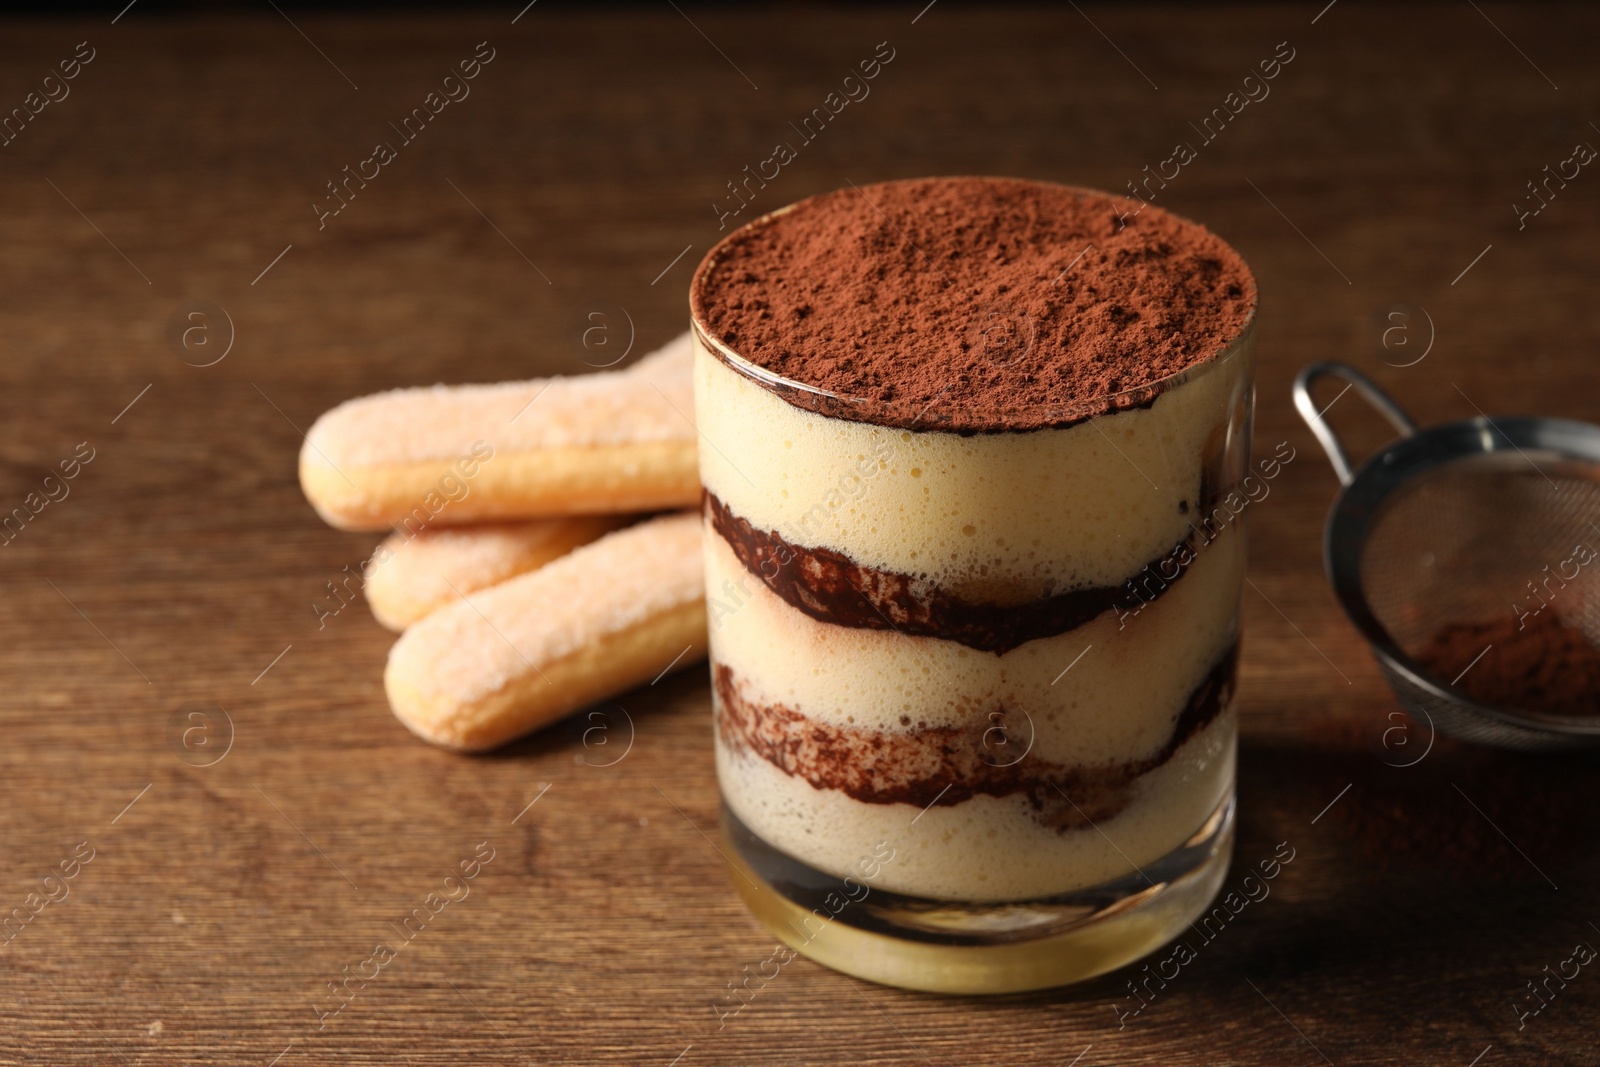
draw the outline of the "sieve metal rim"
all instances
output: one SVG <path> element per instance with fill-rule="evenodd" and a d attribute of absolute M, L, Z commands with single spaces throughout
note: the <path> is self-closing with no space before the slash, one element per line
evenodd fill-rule
<path fill-rule="evenodd" d="M 1462 710 L 1510 727 L 1578 737 L 1600 737 L 1600 718 L 1511 711 L 1484 705 L 1432 680 L 1412 663 L 1372 612 L 1360 583 L 1361 554 L 1372 522 L 1382 513 L 1383 501 L 1413 478 L 1452 461 L 1493 454 L 1554 453 L 1566 459 L 1600 465 L 1600 427 L 1579 421 L 1536 416 L 1476 417 L 1418 430 L 1394 400 L 1357 369 L 1339 363 L 1321 362 L 1303 367 L 1294 384 L 1295 405 L 1328 454 L 1342 485 L 1330 508 L 1323 539 L 1324 567 L 1342 609 L 1385 666 L 1431 697 L 1452 703 Z M 1343 378 L 1394 424 L 1401 436 L 1352 469 L 1336 435 L 1323 418 L 1310 394 L 1311 383 L 1324 376 Z"/>

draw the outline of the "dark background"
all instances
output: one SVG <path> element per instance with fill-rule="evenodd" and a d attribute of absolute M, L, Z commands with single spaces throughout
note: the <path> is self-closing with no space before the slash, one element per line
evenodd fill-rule
<path fill-rule="evenodd" d="M 1311 359 L 1343 359 L 1371 373 L 1423 422 L 1511 412 L 1596 418 L 1595 230 L 1600 179 L 1586 170 L 1521 230 L 1512 206 L 1581 140 L 1600 145 L 1595 12 L 1583 6 L 1485 4 L 1023 7 L 536 3 L 435 9 L 141 3 L 35 8 L 0 25 L 0 109 L 12 108 L 85 39 L 95 58 L 0 154 L 0 511 L 14 507 L 84 440 L 96 458 L 0 555 L 7 610 L 0 614 L 0 914 L 17 907 L 81 841 L 96 850 L 61 899 L 0 946 L 0 1063 L 679 1063 L 1478 1064 L 1599 1062 L 1600 977 L 1585 969 L 1521 1027 L 1514 1006 L 1529 980 L 1600 938 L 1593 756 L 1517 756 L 1459 745 L 1404 721 L 1320 574 L 1320 525 L 1337 483 L 1288 402 L 1291 376 Z M 572 325 L 595 307 L 626 308 L 643 352 L 685 328 L 688 273 L 718 235 L 712 202 L 885 39 L 897 58 L 763 194 L 762 210 L 840 185 L 924 174 L 1001 173 L 1123 190 L 1285 40 L 1297 57 L 1156 202 L 1204 222 L 1240 249 L 1261 280 L 1257 454 L 1289 441 L 1297 456 L 1250 515 L 1237 876 L 1287 841 L 1295 861 L 1143 1014 L 1117 1027 L 1132 970 L 1059 992 L 988 1000 L 935 998 L 857 983 L 800 959 L 721 1030 L 712 1004 L 773 946 L 732 893 L 713 844 L 717 803 L 704 676 L 692 671 L 623 698 L 611 749 L 586 746 L 561 725 L 489 758 L 458 758 L 414 741 L 387 712 L 379 679 L 390 638 L 356 601 L 317 628 L 328 585 L 370 554 L 373 540 L 324 528 L 301 498 L 294 473 L 301 429 L 343 398 L 397 386 L 582 372 Z M 484 39 L 497 58 L 341 215 L 319 232 L 311 203 Z M 318 1027 L 327 989 L 482 840 L 497 850 L 481 878 L 347 1008 Z M 194 299 L 223 310 L 233 344 L 215 365 L 167 337 Z M 1383 425 L 1350 396 L 1330 413 L 1362 450 L 1382 443 Z M 194 709 L 226 756 L 183 742 Z"/>

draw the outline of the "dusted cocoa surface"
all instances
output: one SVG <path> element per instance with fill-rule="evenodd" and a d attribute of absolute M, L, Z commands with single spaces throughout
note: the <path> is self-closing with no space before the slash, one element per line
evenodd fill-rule
<path fill-rule="evenodd" d="M 713 665 L 719 737 L 734 751 L 748 752 L 819 789 L 838 790 L 863 803 L 954 806 L 980 795 L 1003 797 L 1024 793 L 1037 820 L 1064 833 L 1113 817 L 1127 805 L 1134 781 L 1170 760 L 1180 747 L 1226 708 L 1234 693 L 1238 658 L 1237 643 L 1223 655 L 1189 697 L 1166 743 L 1149 758 L 1107 764 L 1071 766 L 1046 761 L 1031 753 L 1034 724 L 1026 709 L 999 707 L 975 718 L 968 727 L 933 727 L 912 723 L 906 731 L 872 731 L 813 720 L 802 709 L 756 702 L 747 697 L 737 673 L 726 664 Z"/>
<path fill-rule="evenodd" d="M 713 337 L 764 369 L 843 399 L 843 404 L 784 390 L 791 402 L 863 421 L 965 432 L 1037 429 L 1151 401 L 1152 391 L 1111 400 L 1116 394 L 1147 387 L 1217 354 L 1245 328 L 1257 304 L 1255 279 L 1239 255 L 1205 227 L 1128 198 L 1059 185 L 999 178 L 961 177 L 887 182 L 823 194 L 729 236 L 705 257 L 691 289 L 691 308 Z"/>

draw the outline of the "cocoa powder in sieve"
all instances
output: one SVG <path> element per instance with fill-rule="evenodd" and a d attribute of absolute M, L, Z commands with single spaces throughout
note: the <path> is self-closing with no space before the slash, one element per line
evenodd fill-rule
<path fill-rule="evenodd" d="M 847 398 L 851 417 L 884 424 L 971 432 L 1025 430 L 1060 424 L 1088 402 L 1150 385 L 1218 354 L 1247 326 L 1257 302 L 1256 282 L 1240 256 L 1203 226 L 1126 198 L 1071 187 L 1011 179 L 963 177 L 887 182 L 823 194 L 736 232 L 706 255 L 691 287 L 691 308 L 700 324 L 737 354 L 785 378 Z M 1153 393 L 1085 412 L 1091 414 L 1153 400 Z"/>
<path fill-rule="evenodd" d="M 1551 609 L 1525 620 L 1511 618 L 1479 623 L 1453 623 L 1440 628 L 1412 657 L 1420 667 L 1447 685 L 1460 676 L 1452 687 L 1481 705 L 1507 710 L 1590 716 L 1600 715 L 1600 651 L 1580 629 L 1565 622 Z"/>

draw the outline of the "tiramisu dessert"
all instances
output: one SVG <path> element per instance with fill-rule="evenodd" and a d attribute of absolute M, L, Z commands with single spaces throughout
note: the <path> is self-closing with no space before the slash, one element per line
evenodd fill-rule
<path fill-rule="evenodd" d="M 1204 227 L 1131 199 L 1018 179 L 953 178 L 890 182 L 816 196 L 754 222 L 717 245 L 699 266 L 691 290 L 718 770 L 730 835 L 744 867 L 786 904 L 756 909 L 791 944 L 846 971 L 921 988 L 998 989 L 1054 984 L 1117 966 L 1159 945 L 1206 905 L 1226 866 L 1234 772 L 1237 611 L 1245 557 L 1239 486 L 1248 462 L 1255 280 L 1239 255 Z M 1063 937 L 1098 920 L 1123 922 L 1122 948 L 1101 936 L 1081 959 L 1005 967 L 1022 941 Z M 1175 853 L 1204 869 L 1204 886 L 1135 931 L 1128 919 L 1188 872 L 1170 870 Z M 977 970 L 918 954 L 937 941 L 969 957 L 1000 944 Z M 833 879 L 852 903 L 838 910 L 812 907 Z M 848 929 L 877 938 L 854 957 L 837 947 Z M 869 961 L 894 942 L 907 946 L 900 965 Z"/>

